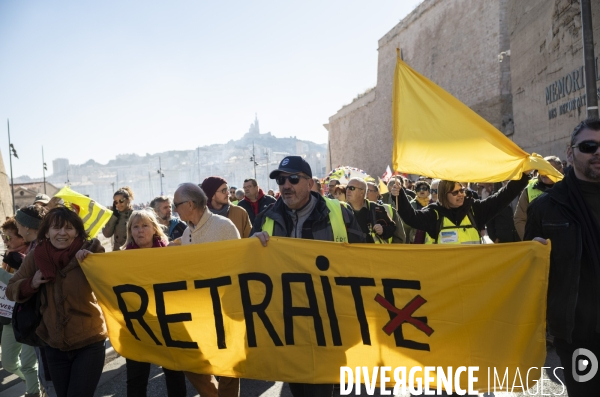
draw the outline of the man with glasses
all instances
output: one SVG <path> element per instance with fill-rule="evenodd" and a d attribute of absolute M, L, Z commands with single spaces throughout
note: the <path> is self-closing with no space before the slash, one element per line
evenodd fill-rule
<path fill-rule="evenodd" d="M 314 183 L 310 166 L 301 156 L 287 156 L 281 162 L 278 168 L 270 173 L 270 178 L 275 180 L 279 186 L 280 198 L 266 210 L 258 215 L 253 225 L 252 236 L 259 238 L 263 246 L 267 245 L 270 236 L 276 236 L 318 240 L 340 242 L 365 243 L 365 236 L 357 224 L 352 212 L 338 201 L 325 198 L 311 190 Z M 333 384 L 310 384 L 290 383 L 290 389 L 294 397 L 331 397 L 333 393 Z"/>
<path fill-rule="evenodd" d="M 202 183 L 201 187 L 207 196 L 207 206 L 212 213 L 228 218 L 233 222 L 242 238 L 246 238 L 250 236 L 251 226 L 249 216 L 245 209 L 239 206 L 231 205 L 230 200 L 230 193 L 231 189 L 228 188 L 227 181 L 220 177 L 212 176 L 205 179 Z"/>
<path fill-rule="evenodd" d="M 537 178 L 533 178 L 528 185 L 519 198 L 517 206 L 514 213 L 514 225 L 521 240 L 523 239 L 527 220 L 527 209 L 532 201 L 554 186 L 555 182 L 546 176 L 538 175 Z M 547 156 L 544 159 L 560 172 L 563 173 L 562 161 L 556 156 Z"/>
<path fill-rule="evenodd" d="M 567 157 L 572 166 L 567 172 L 564 179 L 532 202 L 528 207 L 524 239 L 547 243 L 545 239 L 551 239 L 552 244 L 547 305 L 547 318 L 548 330 L 554 337 L 554 345 L 563 367 L 568 396 L 587 396 L 596 395 L 600 389 L 600 372 L 584 382 L 581 378 L 585 375 L 579 365 L 583 361 L 581 355 L 586 354 L 588 361 L 594 357 L 600 360 L 600 171 L 600 118 L 587 118 L 572 131 Z M 577 349 L 588 349 L 587 353 L 577 353 Z"/>
<path fill-rule="evenodd" d="M 407 227 L 402 221 L 399 216 L 397 212 L 391 204 L 386 204 L 381 200 L 381 196 L 379 191 L 379 187 L 376 183 L 372 181 L 367 181 L 367 200 L 382 205 L 385 209 L 389 218 L 395 223 L 395 231 L 392 237 L 391 243 L 400 244 L 405 243 L 406 239 L 406 235 L 405 228 Z"/>
<path fill-rule="evenodd" d="M 175 244 L 187 245 L 221 241 L 240 238 L 240 234 L 232 221 L 222 216 L 214 214 L 207 208 L 208 197 L 198 185 L 191 183 L 182 183 L 174 193 L 174 208 L 179 214 L 182 220 L 186 222 L 188 226 L 183 235 Z M 215 384 L 215 380 L 212 375 L 201 374 L 184 371 L 185 375 L 201 396 L 216 397 L 239 397 L 239 379 L 221 376 L 218 383 L 218 390 Z"/>
<path fill-rule="evenodd" d="M 328 192 L 327 197 L 331 199 L 334 199 L 333 195 L 333 191 L 335 188 L 337 186 L 341 184 L 339 180 L 335 179 L 331 179 L 328 184 Z"/>
<path fill-rule="evenodd" d="M 265 194 L 262 189 L 258 185 L 256 179 L 250 178 L 244 180 L 243 187 L 245 195 L 243 199 L 239 201 L 237 205 L 245 209 L 249 216 L 251 223 L 254 223 L 255 216 L 257 215 L 271 204 L 277 200 L 273 197 Z"/>
<path fill-rule="evenodd" d="M 361 178 L 351 178 L 346 187 L 346 198 L 348 203 L 352 208 L 356 219 L 361 229 L 366 236 L 366 242 L 379 244 L 390 243 L 393 235 L 396 230 L 396 224 L 391 220 L 383 206 L 371 201 L 367 200 L 367 192 L 368 184 Z"/>

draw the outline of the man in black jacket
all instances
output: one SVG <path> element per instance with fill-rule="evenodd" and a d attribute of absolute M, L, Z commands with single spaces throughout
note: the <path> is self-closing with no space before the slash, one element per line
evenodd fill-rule
<path fill-rule="evenodd" d="M 288 156 L 283 159 L 278 168 L 270 173 L 270 178 L 275 179 L 279 187 L 281 194 L 279 199 L 256 217 L 250 237 L 258 237 L 265 247 L 270 236 L 275 236 L 355 243 L 365 243 L 365 235 L 360 229 L 351 210 L 342 205 L 337 201 L 324 198 L 316 192 L 310 192 L 313 184 L 311 166 L 299 156 Z M 290 383 L 290 389 L 294 397 L 331 397 L 333 392 L 333 384 L 312 384 Z"/>
<path fill-rule="evenodd" d="M 244 180 L 243 188 L 245 195 L 243 199 L 239 201 L 237 205 L 245 209 L 249 216 L 251 224 L 253 223 L 257 214 L 259 213 L 277 200 L 273 197 L 265 194 L 262 189 L 258 185 L 256 179 L 250 178 Z"/>
<path fill-rule="evenodd" d="M 600 148 L 600 120 L 589 118 L 579 124 L 573 132 L 567 154 L 568 159 L 573 165 L 563 180 L 531 203 L 527 211 L 527 219 L 524 240 L 535 239 L 545 244 L 548 238 L 552 243 L 547 310 L 547 320 L 549 331 L 555 338 L 554 343 L 562 364 L 569 397 L 597 395 L 600 388 L 600 376 L 597 372 L 600 355 Z"/>

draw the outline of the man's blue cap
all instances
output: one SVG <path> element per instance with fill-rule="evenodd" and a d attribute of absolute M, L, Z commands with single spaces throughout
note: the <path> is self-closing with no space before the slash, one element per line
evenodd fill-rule
<path fill-rule="evenodd" d="M 300 156 L 288 156 L 283 158 L 279 165 L 278 169 L 271 171 L 270 175 L 270 179 L 274 179 L 282 172 L 291 173 L 293 174 L 301 172 L 312 178 L 312 173 L 310 165 Z"/>

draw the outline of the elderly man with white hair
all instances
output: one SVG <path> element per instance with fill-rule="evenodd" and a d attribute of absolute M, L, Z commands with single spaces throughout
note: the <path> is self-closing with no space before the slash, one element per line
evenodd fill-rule
<path fill-rule="evenodd" d="M 352 208 L 356 219 L 361 229 L 366 235 L 366 243 L 390 243 L 396 229 L 396 224 L 390 218 L 382 205 L 367 200 L 367 183 L 361 178 L 351 178 L 346 187 L 346 198 L 347 202 Z"/>
<path fill-rule="evenodd" d="M 174 208 L 178 213 L 181 219 L 188 225 L 179 241 L 182 245 L 206 243 L 241 238 L 238 230 L 232 221 L 222 216 L 214 214 L 207 208 L 207 196 L 200 187 L 192 183 L 184 183 L 179 186 L 174 195 Z M 185 371 L 185 375 L 202 397 L 228 397 L 239 396 L 239 379 L 221 376 L 216 388 L 214 376 Z"/>

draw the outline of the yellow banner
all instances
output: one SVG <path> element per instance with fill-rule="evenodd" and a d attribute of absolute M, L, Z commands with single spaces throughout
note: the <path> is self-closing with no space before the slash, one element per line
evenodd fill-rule
<path fill-rule="evenodd" d="M 105 313 L 111 344 L 121 355 L 135 360 L 155 363 L 171 369 L 245 378 L 313 383 L 339 383 L 341 367 L 407 367 L 407 373 L 413 367 L 480 367 L 474 387 L 484 391 L 488 385 L 488 372 L 513 380 L 519 370 L 526 388 L 540 378 L 540 372 L 535 370 L 526 377 L 529 368 L 543 366 L 545 359 L 545 316 L 550 247 L 534 242 L 473 246 L 445 246 L 344 244 L 273 237 L 264 249 L 257 238 L 198 245 L 125 251 L 90 255 L 81 265 Z M 466 388 L 467 379 L 464 373 L 458 383 Z"/>
<path fill-rule="evenodd" d="M 440 87 L 411 68 L 398 57 L 395 73 L 393 91 L 393 164 L 394 170 L 448 180 L 472 182 L 499 182 L 512 179 L 520 179 L 523 172 L 536 169 L 555 180 L 562 180 L 562 175 L 549 163 L 536 153 L 529 155 L 492 125 L 464 104 Z"/>
<path fill-rule="evenodd" d="M 66 206 L 74 211 L 82 218 L 86 232 L 92 237 L 96 237 L 103 227 L 108 221 L 112 215 L 112 211 L 97 203 L 92 199 L 86 196 L 76 192 L 65 185 L 54 197 L 60 197 Z"/>

